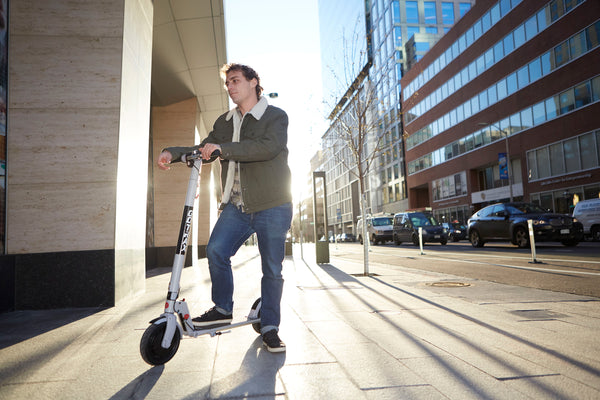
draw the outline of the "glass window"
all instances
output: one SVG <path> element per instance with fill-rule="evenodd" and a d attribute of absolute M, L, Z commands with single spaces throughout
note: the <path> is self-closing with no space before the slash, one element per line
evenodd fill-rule
<path fill-rule="evenodd" d="M 599 130 L 597 131 L 596 132 L 596 146 L 597 154 L 600 161 L 600 130 Z"/>
<path fill-rule="evenodd" d="M 407 26 L 407 37 L 410 41 L 410 39 L 415 33 L 419 33 L 420 29 L 419 26 Z"/>
<path fill-rule="evenodd" d="M 481 131 L 474 133 L 474 148 L 480 147 L 483 143 L 483 140 Z"/>
<path fill-rule="evenodd" d="M 438 28 L 436 27 L 426 27 L 425 30 L 426 33 L 435 34 L 439 33 L 438 32 Z"/>
<path fill-rule="evenodd" d="M 497 89 L 496 85 L 492 85 L 487 91 L 488 104 L 491 105 L 492 105 L 498 101 Z"/>
<path fill-rule="evenodd" d="M 588 48 L 591 49 L 599 45 L 600 41 L 600 21 L 598 21 L 586 29 L 586 35 Z"/>
<path fill-rule="evenodd" d="M 529 107 L 523 110 L 522 110 L 520 114 L 521 118 L 521 125 L 522 129 L 526 129 L 532 127 L 533 123 L 532 108 Z"/>
<path fill-rule="evenodd" d="M 503 43 L 502 41 L 498 41 L 493 47 L 494 55 L 494 59 L 496 63 L 500 61 L 503 58 L 504 54 L 503 47 Z"/>
<path fill-rule="evenodd" d="M 497 88 L 498 101 L 502 100 L 503 99 L 508 95 L 507 88 L 506 80 L 502 79 L 504 80 L 499 81 L 496 86 Z"/>
<path fill-rule="evenodd" d="M 466 45 L 467 47 L 471 46 L 475 39 L 474 38 L 474 31 L 473 26 L 466 31 L 466 41 L 467 41 Z"/>
<path fill-rule="evenodd" d="M 392 2 L 392 13 L 393 23 L 399 23 L 401 22 L 400 15 L 400 10 L 399 1 L 396 0 Z"/>
<path fill-rule="evenodd" d="M 558 115 L 559 105 L 559 100 L 558 96 L 553 96 L 555 97 L 550 98 L 545 101 L 546 115 L 547 120 L 553 119 L 554 118 Z"/>
<path fill-rule="evenodd" d="M 568 62 L 569 60 L 569 49 L 568 42 L 564 42 L 554 48 L 555 62 L 556 67 L 558 67 Z"/>
<path fill-rule="evenodd" d="M 432 1 L 425 1 L 424 4 L 424 11 L 425 23 L 434 25 L 437 24 L 436 9 L 436 3 Z"/>
<path fill-rule="evenodd" d="M 548 17 L 548 20 L 546 16 L 547 14 L 547 9 L 545 6 L 545 8 L 538 12 L 537 15 L 537 22 L 539 31 L 543 30 L 547 27 L 549 22 L 550 22 Z"/>
<path fill-rule="evenodd" d="M 549 5 L 551 20 L 554 21 L 561 17 L 564 13 L 564 7 L 563 0 L 553 0 Z"/>
<path fill-rule="evenodd" d="M 525 22 L 525 24 L 526 40 L 529 41 L 534 36 L 538 33 L 537 26 L 537 17 L 534 15 Z"/>
<path fill-rule="evenodd" d="M 573 36 L 569 39 L 570 55 L 571 59 L 574 59 L 585 53 L 587 50 L 587 45 L 585 31 L 583 31 Z"/>
<path fill-rule="evenodd" d="M 592 97 L 592 101 L 596 101 L 600 100 L 600 76 L 593 78 L 591 82 L 592 84 L 592 90 L 593 92 Z"/>
<path fill-rule="evenodd" d="M 551 52 L 545 52 L 540 58 L 542 73 L 544 76 L 551 72 L 551 65 L 550 61 L 551 57 Z"/>
<path fill-rule="evenodd" d="M 519 89 L 521 89 L 529 84 L 528 66 L 524 66 L 518 70 L 517 75 L 518 81 L 518 85 Z"/>
<path fill-rule="evenodd" d="M 575 103 L 575 107 L 578 108 L 588 104 L 591 102 L 591 90 L 590 81 L 586 82 L 586 83 L 579 85 L 574 88 Z"/>
<path fill-rule="evenodd" d="M 521 120 L 520 113 L 517 113 L 510 116 L 509 123 L 508 131 L 511 135 L 522 130 Z"/>
<path fill-rule="evenodd" d="M 474 40 L 476 40 L 480 38 L 482 34 L 482 23 L 480 18 L 473 26 Z"/>
<path fill-rule="evenodd" d="M 416 1 L 406 1 L 405 10 L 406 8 L 406 22 L 409 23 L 419 23 L 418 8 L 418 2 Z"/>
<path fill-rule="evenodd" d="M 483 15 L 481 19 L 482 25 L 482 33 L 486 33 L 491 27 L 491 16 L 489 10 L 487 13 Z"/>
<path fill-rule="evenodd" d="M 579 144 L 581 151 L 581 164 L 582 169 L 589 169 L 594 168 L 598 166 L 598 160 L 596 152 L 595 140 L 593 132 L 579 136 Z"/>
<path fill-rule="evenodd" d="M 471 103 L 472 102 L 468 101 L 463 104 L 464 118 L 467 119 L 472 115 L 471 108 Z"/>
<path fill-rule="evenodd" d="M 501 15 L 504 16 L 510 12 L 510 0 L 500 0 L 500 7 Z"/>
<path fill-rule="evenodd" d="M 468 68 L 464 68 L 461 72 L 461 80 L 463 83 L 463 85 L 469 82 L 469 79 Z"/>
<path fill-rule="evenodd" d="M 549 146 L 551 165 L 551 172 L 553 176 L 560 175 L 564 174 L 565 171 L 564 166 L 563 147 L 562 142 L 558 142 Z"/>
<path fill-rule="evenodd" d="M 454 16 L 454 3 L 442 2 L 442 18 L 443 24 L 450 25 L 454 24 L 455 19 Z"/>
<path fill-rule="evenodd" d="M 565 11 L 567 12 L 569 11 L 577 5 L 581 0 L 565 0 L 564 3 L 565 7 Z"/>
<path fill-rule="evenodd" d="M 470 64 L 469 65 L 469 75 L 473 80 L 476 76 L 477 77 L 476 63 L 475 61 Z"/>
<path fill-rule="evenodd" d="M 530 151 L 527 153 L 528 173 L 528 179 L 530 180 L 534 180 L 538 178 L 537 171 L 537 169 L 535 157 L 535 151 Z"/>
<path fill-rule="evenodd" d="M 507 87 L 508 95 L 510 95 L 514 93 L 518 90 L 517 81 L 517 77 L 516 73 L 511 73 L 507 78 Z"/>
<path fill-rule="evenodd" d="M 525 32 L 524 25 L 520 25 L 517 29 L 515 29 L 513 33 L 514 41 L 514 47 L 517 48 L 521 46 L 525 43 Z"/>
<path fill-rule="evenodd" d="M 564 114 L 567 113 L 575 108 L 574 101 L 574 93 L 573 89 L 568 89 L 568 90 L 564 92 L 559 95 L 560 107 L 560 114 Z"/>
<path fill-rule="evenodd" d="M 529 63 L 528 67 L 529 69 L 529 74 L 530 82 L 533 82 L 541 78 L 542 74 L 541 67 L 541 62 L 539 58 L 536 58 L 536 59 Z"/>
<path fill-rule="evenodd" d="M 484 91 L 480 93 L 478 97 L 479 97 L 479 101 L 480 109 L 484 109 L 488 107 L 488 102 L 487 91 Z"/>
<path fill-rule="evenodd" d="M 564 153 L 566 172 L 569 173 L 574 172 L 580 170 L 580 156 L 577 138 L 573 138 L 563 142 Z"/>
<path fill-rule="evenodd" d="M 536 155 L 536 160 L 537 172 L 538 178 L 545 178 L 551 176 L 550 169 L 550 161 L 547 147 L 543 147 L 535 151 Z"/>
<path fill-rule="evenodd" d="M 471 4 L 469 3 L 459 3 L 459 6 L 460 18 L 470 10 L 471 6 Z"/>
<path fill-rule="evenodd" d="M 478 96 L 474 96 L 471 100 L 471 109 L 473 114 L 479 113 L 480 109 Z"/>
<path fill-rule="evenodd" d="M 504 53 L 505 55 L 508 54 L 513 51 L 514 47 L 513 37 L 512 33 L 510 33 L 503 39 Z"/>
<path fill-rule="evenodd" d="M 541 102 L 536 104 L 532 107 L 533 117 L 533 123 L 534 125 L 538 125 L 546 121 L 545 109 L 545 105 L 544 102 Z"/>
<path fill-rule="evenodd" d="M 488 50 L 487 50 L 484 55 L 485 59 L 485 68 L 488 69 L 494 64 L 494 59 L 493 48 L 492 48 Z"/>
<path fill-rule="evenodd" d="M 495 25 L 500 19 L 501 18 L 500 13 L 500 9 L 499 4 L 495 4 L 490 11 L 491 13 L 492 25 Z"/>

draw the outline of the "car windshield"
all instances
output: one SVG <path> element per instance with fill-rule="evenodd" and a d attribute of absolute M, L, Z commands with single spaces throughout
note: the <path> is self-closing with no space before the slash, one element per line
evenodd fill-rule
<path fill-rule="evenodd" d="M 432 226 L 439 225 L 433 216 L 429 216 L 422 214 L 417 214 L 412 216 L 411 215 L 411 219 L 413 226 L 417 227 L 428 226 Z"/>
<path fill-rule="evenodd" d="M 373 226 L 382 226 L 391 225 L 393 224 L 392 219 L 391 217 L 381 217 L 379 218 L 373 218 L 372 221 Z"/>
<path fill-rule="evenodd" d="M 511 204 L 506 207 L 510 214 L 518 214 L 539 213 L 546 213 L 546 211 L 540 207 L 534 204 L 523 203 L 521 204 Z"/>

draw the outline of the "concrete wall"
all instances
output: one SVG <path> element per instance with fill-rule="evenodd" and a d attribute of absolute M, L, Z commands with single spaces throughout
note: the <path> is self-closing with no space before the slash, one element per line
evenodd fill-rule
<path fill-rule="evenodd" d="M 10 3 L 9 36 L 9 74 L 7 156 L 7 255 L 2 262 L 3 269 L 13 266 L 15 278 L 15 309 L 110 305 L 144 288 L 146 203 L 153 9 L 152 0 L 18 0 Z"/>

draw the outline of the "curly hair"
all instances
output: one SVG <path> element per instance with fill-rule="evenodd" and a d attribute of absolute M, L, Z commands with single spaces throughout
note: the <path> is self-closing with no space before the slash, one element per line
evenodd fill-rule
<path fill-rule="evenodd" d="M 229 72 L 237 71 L 241 71 L 245 78 L 249 81 L 253 79 L 257 79 L 257 84 L 255 88 L 257 97 L 258 100 L 262 93 L 263 89 L 260 85 L 260 78 L 257 73 L 254 69 L 246 65 L 235 63 L 231 63 L 223 65 L 220 71 L 221 77 L 225 81 Z"/>

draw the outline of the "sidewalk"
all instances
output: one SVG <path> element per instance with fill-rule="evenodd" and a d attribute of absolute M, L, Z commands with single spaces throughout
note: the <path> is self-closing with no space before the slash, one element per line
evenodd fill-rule
<path fill-rule="evenodd" d="M 139 341 L 150 320 L 162 314 L 171 268 L 153 270 L 146 281 L 146 293 L 113 308 L 0 313 L 0 399 L 303 399 L 600 399 L 600 299 L 458 278 L 454 276 L 376 264 L 370 266 L 371 277 L 359 276 L 363 265 L 332 259 L 330 264 L 316 265 L 313 246 L 304 245 L 304 261 L 299 256 L 299 248 L 284 262 L 285 285 L 281 336 L 288 346 L 287 354 L 268 354 L 260 338 L 249 325 L 216 337 L 183 338 L 176 356 L 164 366 L 152 367 L 144 363 L 139 354 Z M 244 247 L 234 259 L 235 293 L 234 320 L 244 319 L 260 291 L 260 260 L 255 247 Z M 211 306 L 206 260 L 200 260 L 200 267 L 184 269 L 181 296 L 190 303 L 191 313 L 196 316 Z"/>

